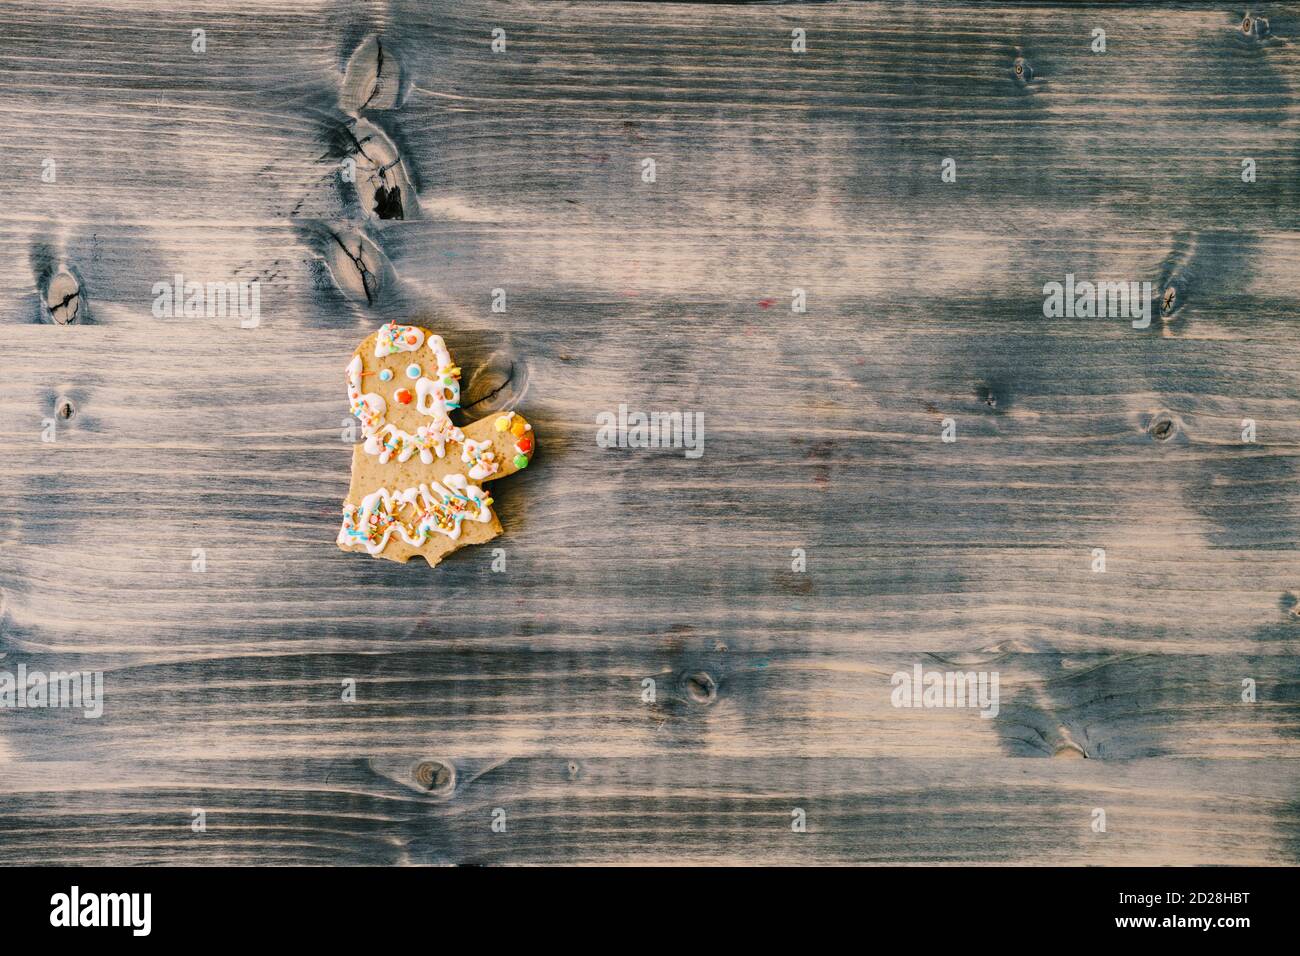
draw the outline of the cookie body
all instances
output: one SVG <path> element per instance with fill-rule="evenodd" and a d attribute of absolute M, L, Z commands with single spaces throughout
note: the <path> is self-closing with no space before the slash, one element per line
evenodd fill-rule
<path fill-rule="evenodd" d="M 459 371 L 441 337 L 422 327 L 388 323 L 361 343 L 345 370 L 350 408 L 361 425 L 363 440 L 353 448 L 351 480 L 337 542 L 339 548 L 406 563 L 413 556 L 423 557 L 432 566 L 457 548 L 490 540 L 502 532 L 484 484 L 529 466 L 537 440 L 530 424 L 514 411 L 488 417 L 458 428 L 450 416 L 460 405 Z"/>

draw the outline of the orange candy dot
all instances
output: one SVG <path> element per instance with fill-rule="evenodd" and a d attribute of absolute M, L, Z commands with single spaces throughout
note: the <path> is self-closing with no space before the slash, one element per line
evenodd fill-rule
<path fill-rule="evenodd" d="M 401 389 L 396 392 L 394 396 L 399 403 L 404 404 L 409 404 L 413 399 L 412 393 L 406 389 Z"/>
<path fill-rule="evenodd" d="M 511 433 L 516 437 L 521 437 L 525 432 L 525 426 L 523 420 L 516 420 L 511 427 Z"/>

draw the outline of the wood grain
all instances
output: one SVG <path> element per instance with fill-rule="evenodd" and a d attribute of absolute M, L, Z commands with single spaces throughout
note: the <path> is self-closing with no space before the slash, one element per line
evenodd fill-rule
<path fill-rule="evenodd" d="M 0 845 L 5 863 L 1295 863 L 1300 857 L 1300 496 L 1300 366 L 1294 346 L 1300 272 L 1300 18 L 1287 3 L 1240 9 L 1219 5 L 739 5 L 525 2 L 193 3 L 180 15 L 148 2 L 10 3 L 0 15 L 0 162 L 11 181 L 0 218 L 0 666 L 105 671 L 105 715 L 94 721 L 64 710 L 0 710 Z M 392 318 L 442 333 L 479 405 L 466 420 L 517 406 L 545 438 L 534 465 L 495 489 L 507 570 L 493 573 L 491 547 L 463 549 L 433 569 L 357 559 L 333 546 L 351 455 L 343 369 L 357 341 Z M 1115 319 L 1044 319 L 1042 285 L 1066 275 L 1151 282 L 1157 301 L 1150 329 Z M 913 666 L 1001 674 L 1000 713 L 892 707 L 890 675 Z M 705 412 L 705 453 L 597 447 L 596 418 L 619 408 Z M 260 281 L 262 319 L 155 317 L 152 286 L 178 275 L 199 282 Z M 207 833 L 190 831 L 192 809 L 207 810 Z"/>

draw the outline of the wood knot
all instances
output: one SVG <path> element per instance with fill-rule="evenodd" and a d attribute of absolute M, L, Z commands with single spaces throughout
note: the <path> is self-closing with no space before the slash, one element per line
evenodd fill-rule
<path fill-rule="evenodd" d="M 1167 316 L 1171 314 L 1178 308 L 1179 302 L 1178 292 L 1176 286 L 1172 285 L 1167 286 L 1162 294 L 1160 308 L 1162 315 Z"/>
<path fill-rule="evenodd" d="M 70 399 L 62 398 L 56 403 L 55 410 L 55 414 L 60 420 L 67 421 L 71 419 L 76 413 L 76 408 L 74 404 Z"/>
<path fill-rule="evenodd" d="M 577 761 L 571 760 L 567 764 L 567 772 L 570 780 L 575 780 L 580 775 L 580 766 Z"/>
<path fill-rule="evenodd" d="M 51 318 L 54 323 L 64 325 L 76 323 L 82 314 L 82 300 L 80 283 L 68 270 L 62 270 L 51 279 L 46 289 L 44 299 Z"/>
<path fill-rule="evenodd" d="M 1240 26 L 1241 32 L 1247 36 L 1257 39 L 1267 36 L 1269 32 L 1269 22 L 1267 18 L 1263 17 L 1253 17 L 1248 12 L 1243 18 Z"/>
<path fill-rule="evenodd" d="M 412 775 L 417 785 L 428 792 L 439 795 L 445 795 L 450 793 L 455 789 L 456 777 L 455 767 L 448 763 L 437 760 L 426 760 L 419 763 L 414 767 Z"/>
<path fill-rule="evenodd" d="M 493 353 L 483 362 L 473 367 L 462 386 L 461 408 L 470 418 L 475 419 L 514 407 L 522 401 L 527 390 L 528 380 L 528 367 L 526 363 L 508 352 L 499 350 Z"/>
<path fill-rule="evenodd" d="M 1013 76 L 1015 80 L 1023 85 L 1029 83 L 1034 78 L 1034 71 L 1032 65 L 1022 56 L 1017 56 L 1013 62 L 1012 67 Z"/>
<path fill-rule="evenodd" d="M 1004 410 L 1010 405 L 1011 394 L 1004 381 L 997 379 L 987 379 L 976 383 L 974 393 L 978 401 L 987 408 L 999 413 L 999 409 Z"/>
<path fill-rule="evenodd" d="M 1081 759 L 1088 759 L 1088 756 L 1081 746 L 1072 741 L 1068 741 L 1059 745 L 1052 754 L 1052 758 Z"/>
<path fill-rule="evenodd" d="M 351 56 L 346 66 L 340 88 L 339 102 L 341 110 L 354 116 L 367 109 L 385 110 L 397 107 L 401 81 L 400 63 L 392 51 L 384 46 L 378 37 L 372 35 L 362 42 Z"/>
<path fill-rule="evenodd" d="M 352 230 L 343 230 L 329 235 L 324 251 L 325 262 L 336 285 L 345 296 L 353 301 L 373 305 L 379 300 L 393 281 L 392 267 L 382 250 L 367 236 Z"/>
<path fill-rule="evenodd" d="M 1148 432 L 1153 439 L 1162 442 L 1168 441 L 1178 433 L 1178 425 L 1173 416 L 1167 412 L 1158 412 L 1153 417 L 1148 427 Z"/>
<path fill-rule="evenodd" d="M 419 208 L 412 179 L 405 160 L 392 140 L 384 131 L 370 121 L 362 119 L 355 121 L 354 127 L 348 131 L 351 141 L 347 154 L 356 162 L 354 181 L 358 201 L 364 214 L 369 218 L 385 220 L 406 220 L 419 218 Z"/>
<path fill-rule="evenodd" d="M 687 696 L 696 703 L 707 706 L 713 703 L 717 696 L 717 684 L 709 674 L 704 672 L 698 672 L 685 676 L 684 685 Z"/>

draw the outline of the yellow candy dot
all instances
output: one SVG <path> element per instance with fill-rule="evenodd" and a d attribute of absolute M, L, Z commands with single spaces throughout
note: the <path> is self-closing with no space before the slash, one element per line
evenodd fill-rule
<path fill-rule="evenodd" d="M 504 416 L 498 418 L 495 422 L 495 429 L 500 432 L 506 431 L 510 426 L 510 422 L 509 418 Z"/>

